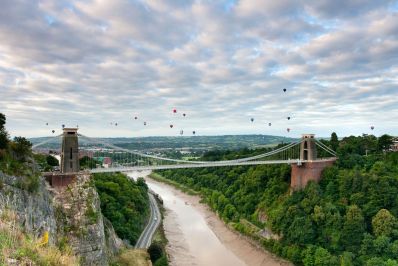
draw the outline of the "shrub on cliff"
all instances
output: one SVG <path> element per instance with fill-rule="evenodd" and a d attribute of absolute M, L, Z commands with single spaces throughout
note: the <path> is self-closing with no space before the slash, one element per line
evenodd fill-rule
<path fill-rule="evenodd" d="M 101 210 L 104 215 L 112 224 L 118 236 L 123 239 L 128 240 L 134 246 L 146 224 L 149 214 L 149 199 L 147 193 L 148 189 L 145 182 L 132 180 L 122 173 L 101 173 L 99 174 L 94 174 L 94 183 L 100 197 L 101 203 Z"/>

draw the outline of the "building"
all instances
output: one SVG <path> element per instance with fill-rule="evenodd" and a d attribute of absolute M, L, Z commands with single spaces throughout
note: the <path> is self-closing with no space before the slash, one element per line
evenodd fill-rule
<path fill-rule="evenodd" d="M 111 167 L 112 165 L 112 158 L 108 157 L 93 157 L 94 160 L 99 161 L 102 167 L 107 168 Z"/>
<path fill-rule="evenodd" d="M 390 145 L 390 150 L 394 152 L 398 152 L 398 137 L 394 137 L 396 138 L 393 138 L 392 142 L 393 142 L 391 146 Z"/>

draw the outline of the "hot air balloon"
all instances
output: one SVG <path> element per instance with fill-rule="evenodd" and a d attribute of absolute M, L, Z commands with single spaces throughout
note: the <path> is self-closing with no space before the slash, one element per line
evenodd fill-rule
<path fill-rule="evenodd" d="M 115 123 L 115 126 L 118 126 L 118 123 Z"/>
<path fill-rule="evenodd" d="M 65 128 L 65 125 L 63 123 L 62 128 Z"/>
<path fill-rule="evenodd" d="M 148 125 L 146 124 L 148 123 L 144 122 L 144 126 Z"/>
<path fill-rule="evenodd" d="M 191 133 L 194 135 L 197 133 L 194 131 Z"/>
<path fill-rule="evenodd" d="M 290 116 L 286 118 L 288 119 L 289 121 L 291 117 Z"/>
<path fill-rule="evenodd" d="M 184 112 L 183 114 L 184 118 L 186 115 Z"/>
<path fill-rule="evenodd" d="M 183 130 L 180 130 L 180 135 L 183 135 Z"/>
<path fill-rule="evenodd" d="M 269 123 L 268 122 L 268 126 L 271 126 L 273 124 Z"/>
<path fill-rule="evenodd" d="M 170 128 L 173 128 L 173 126 L 174 125 L 170 124 Z"/>
<path fill-rule="evenodd" d="M 283 91 L 286 92 L 286 88 L 284 88 Z"/>
<path fill-rule="evenodd" d="M 254 118 L 251 118 L 251 122 L 255 121 L 254 120 Z"/>
<path fill-rule="evenodd" d="M 55 132 L 55 130 L 52 130 L 53 135 Z"/>
<path fill-rule="evenodd" d="M 136 116 L 133 118 L 136 120 L 139 118 Z"/>
<path fill-rule="evenodd" d="M 289 128 L 287 128 L 287 132 L 290 132 L 291 129 Z"/>
<path fill-rule="evenodd" d="M 46 124 L 48 127 L 48 122 Z"/>
<path fill-rule="evenodd" d="M 173 111 L 173 113 L 177 113 L 177 109 L 174 108 Z"/>
<path fill-rule="evenodd" d="M 371 130 L 374 130 L 374 126 L 371 126 Z"/>

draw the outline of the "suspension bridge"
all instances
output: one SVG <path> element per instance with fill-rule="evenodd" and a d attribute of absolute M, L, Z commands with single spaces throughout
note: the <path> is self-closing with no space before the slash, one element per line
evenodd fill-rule
<path fill-rule="evenodd" d="M 125 148 L 109 143 L 102 139 L 89 137 L 85 135 L 77 133 L 77 129 L 71 129 L 65 128 L 64 133 L 55 137 L 34 145 L 32 150 L 37 151 L 42 146 L 47 144 L 56 142 L 61 143 L 61 174 L 76 173 L 82 170 L 90 171 L 90 173 L 123 172 L 151 170 L 215 167 L 278 164 L 288 164 L 292 165 L 292 183 L 295 182 L 295 186 L 301 187 L 311 180 L 319 179 L 320 174 L 324 167 L 333 164 L 337 157 L 335 152 L 319 140 L 312 134 L 304 134 L 300 140 L 282 146 L 257 155 L 243 158 L 237 158 L 229 160 L 207 161 L 194 159 L 186 160 L 165 157 L 158 153 L 151 151 L 142 151 Z M 79 165 L 79 159 L 84 158 L 84 165 Z"/>

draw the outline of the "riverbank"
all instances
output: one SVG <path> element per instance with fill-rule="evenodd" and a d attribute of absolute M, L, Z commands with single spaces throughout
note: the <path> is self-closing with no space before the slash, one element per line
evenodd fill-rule
<path fill-rule="evenodd" d="M 200 213 L 204 218 L 206 223 L 220 242 L 240 260 L 242 264 L 257 266 L 290 265 L 292 264 L 279 258 L 258 246 L 252 241 L 246 237 L 235 231 L 230 229 L 207 205 L 200 203 L 201 198 L 192 189 L 190 195 L 185 192 L 191 190 L 182 186 L 182 185 L 166 179 L 156 174 L 151 174 L 147 182 L 155 184 L 158 186 L 165 186 L 177 197 L 183 200 L 187 206 L 189 205 Z M 204 265 L 197 262 L 194 257 L 187 256 L 188 251 L 188 247 L 182 245 L 184 236 L 181 232 L 174 213 L 167 213 L 164 222 L 165 231 L 168 238 L 169 242 L 166 248 L 170 258 L 171 265 Z M 221 265 L 216 263 L 207 265 Z"/>

